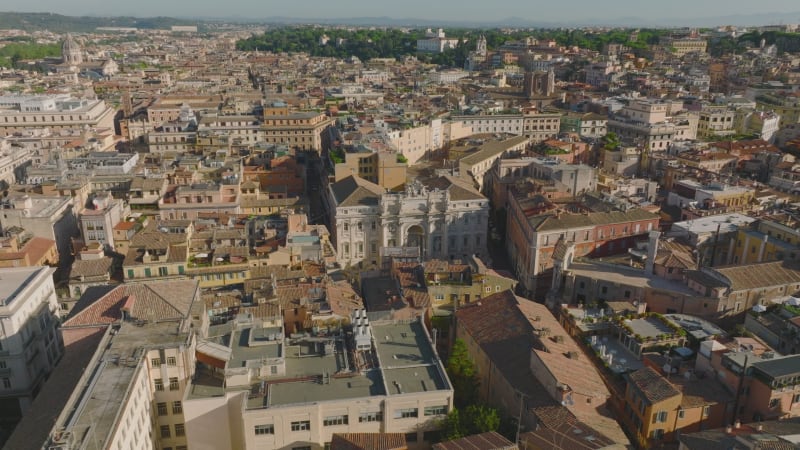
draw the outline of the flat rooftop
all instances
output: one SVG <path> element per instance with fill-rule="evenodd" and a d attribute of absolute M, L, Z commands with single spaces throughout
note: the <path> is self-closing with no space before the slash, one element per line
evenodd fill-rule
<path fill-rule="evenodd" d="M 656 289 L 689 295 L 695 295 L 695 293 L 682 283 L 668 280 L 652 275 L 645 274 L 643 270 L 627 267 L 619 265 L 613 266 L 603 264 L 576 262 L 571 265 L 569 270 L 577 276 L 601 280 L 608 282 L 622 284 L 627 286 Z"/>
<path fill-rule="evenodd" d="M 654 338 L 663 334 L 671 335 L 675 332 L 666 324 L 656 318 L 647 317 L 649 318 L 642 318 L 629 320 L 625 320 L 625 323 L 630 326 L 634 334 L 642 336 L 644 338 L 649 337 Z"/>
<path fill-rule="evenodd" d="M 255 379 L 248 385 L 225 388 L 221 379 L 201 370 L 192 385 L 188 398 L 193 399 L 221 396 L 226 392 L 249 391 L 247 409 L 256 409 L 323 401 L 344 400 L 374 396 L 393 395 L 450 389 L 441 364 L 433 348 L 422 323 L 418 321 L 398 322 L 370 322 L 375 350 L 353 353 L 341 338 L 305 337 L 280 341 L 285 348 L 285 375 Z M 229 345 L 233 353 L 227 368 L 244 367 L 248 361 L 271 357 L 268 347 L 274 344 L 247 347 L 249 337 L 238 330 L 221 338 L 222 345 Z M 320 341 L 333 341 L 333 351 L 323 355 L 317 351 Z"/>
<path fill-rule="evenodd" d="M 21 267 L 19 268 L 4 268 L 0 270 L 0 307 L 7 306 L 11 304 L 16 298 L 19 293 L 26 288 L 31 281 L 38 275 L 40 271 L 45 271 L 49 269 L 41 267 Z"/>
<path fill-rule="evenodd" d="M 106 441 L 120 409 L 126 401 L 129 386 L 139 365 L 143 362 L 144 349 L 148 349 L 180 345 L 186 342 L 187 334 L 176 333 L 177 322 L 164 322 L 148 324 L 140 326 L 124 321 L 119 330 L 111 339 L 111 344 L 104 353 L 98 365 L 86 370 L 96 370 L 94 377 L 95 381 L 76 402 L 74 412 L 63 426 L 75 436 L 81 436 L 83 442 L 103 443 L 102 447 L 106 447 Z"/>

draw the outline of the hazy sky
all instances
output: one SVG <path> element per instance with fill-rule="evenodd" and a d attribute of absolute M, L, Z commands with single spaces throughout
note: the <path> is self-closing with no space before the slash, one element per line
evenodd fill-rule
<path fill-rule="evenodd" d="M 512 17 L 537 21 L 565 21 L 600 22 L 617 18 L 636 17 L 647 19 L 662 19 L 698 18 L 766 13 L 786 13 L 784 23 L 800 23 L 800 3 L 796 0 L 660 0 L 558 0 L 554 1 L 522 0 L 479 1 L 473 0 L 262 0 L 2 0 L 0 11 L 51 12 L 70 15 L 131 15 L 145 17 L 161 15 L 177 17 L 231 17 L 264 18 L 269 17 L 328 18 L 367 17 L 417 18 L 464 21 L 494 21 Z"/>

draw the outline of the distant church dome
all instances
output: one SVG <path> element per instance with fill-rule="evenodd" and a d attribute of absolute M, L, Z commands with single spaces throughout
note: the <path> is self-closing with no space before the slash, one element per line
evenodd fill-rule
<path fill-rule="evenodd" d="M 72 66 L 81 64 L 83 61 L 82 50 L 80 46 L 73 38 L 71 34 L 68 34 L 62 45 L 62 56 L 64 64 L 70 65 Z"/>

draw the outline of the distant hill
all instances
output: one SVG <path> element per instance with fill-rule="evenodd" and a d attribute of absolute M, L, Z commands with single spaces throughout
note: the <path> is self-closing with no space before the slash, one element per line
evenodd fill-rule
<path fill-rule="evenodd" d="M 197 25 L 197 21 L 167 17 L 140 18 L 134 17 L 95 17 L 87 16 L 77 17 L 48 13 L 0 12 L 0 29 L 20 29 L 28 31 L 47 30 L 54 32 L 86 32 L 93 31 L 100 27 L 134 27 L 142 29 L 168 29 L 174 25 Z"/>

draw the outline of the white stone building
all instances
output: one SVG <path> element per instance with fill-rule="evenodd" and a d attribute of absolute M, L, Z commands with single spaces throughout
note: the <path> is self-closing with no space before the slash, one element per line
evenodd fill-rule
<path fill-rule="evenodd" d="M 113 118 L 115 111 L 102 100 L 77 99 L 65 94 L 58 95 L 8 95 L 0 96 L 0 136 L 13 134 L 36 128 L 47 128 L 53 131 L 68 129 L 100 128 L 114 130 Z"/>
<path fill-rule="evenodd" d="M 465 258 L 472 254 L 486 255 L 489 200 L 473 188 L 469 181 L 449 176 L 442 176 L 422 183 L 416 181 L 409 184 L 404 192 L 386 192 L 379 186 L 352 175 L 329 186 L 328 200 L 331 222 L 340 263 L 345 266 L 359 264 L 378 265 L 381 247 L 419 247 L 422 259 L 444 259 Z"/>
<path fill-rule="evenodd" d="M 57 330 L 58 318 L 58 304 L 52 276 L 54 269 L 46 267 L 0 268 L 0 363 L 0 405 L 5 419 L 18 419 L 27 412 L 33 399 L 61 357 L 63 350 L 63 342 Z"/>

